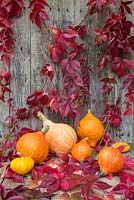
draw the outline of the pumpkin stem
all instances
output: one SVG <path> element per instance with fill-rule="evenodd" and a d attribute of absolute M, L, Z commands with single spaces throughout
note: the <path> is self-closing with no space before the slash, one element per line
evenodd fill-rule
<path fill-rule="evenodd" d="M 48 132 L 48 131 L 50 127 L 51 126 L 47 125 L 40 130 L 44 133 Z"/>
<path fill-rule="evenodd" d="M 84 140 L 88 141 L 90 139 L 87 137 L 85 137 Z"/>
<path fill-rule="evenodd" d="M 98 172 L 99 179 L 100 178 L 101 178 L 105 176 L 104 172 L 102 170 Z"/>
<path fill-rule="evenodd" d="M 41 120 L 39 121 L 43 122 L 45 121 L 48 120 L 46 116 L 40 111 L 37 113 L 37 117 Z"/>
<path fill-rule="evenodd" d="M 90 113 L 91 113 L 91 110 L 89 108 L 87 112 Z"/>

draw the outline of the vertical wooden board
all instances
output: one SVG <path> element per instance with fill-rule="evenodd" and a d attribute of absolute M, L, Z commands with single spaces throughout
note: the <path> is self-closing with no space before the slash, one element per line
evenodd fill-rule
<path fill-rule="evenodd" d="M 31 80 L 30 73 L 30 27 L 29 12 L 28 8 L 29 2 L 28 0 L 26 1 L 24 1 L 24 8 L 22 14 L 19 18 L 14 19 L 13 24 L 14 22 L 14 29 L 13 29 L 15 45 L 12 56 L 10 70 L 11 70 L 12 78 L 10 87 L 12 91 L 12 95 L 14 102 L 14 103 L 17 108 L 26 107 L 26 101 L 25 103 L 26 98 L 30 93 L 30 78 Z M 24 124 L 29 126 L 29 124 L 30 123 L 26 122 Z M 21 122 L 21 123 L 23 127 L 23 122 Z"/>
<path fill-rule="evenodd" d="M 133 125 L 134 127 L 133 118 L 133 114 L 129 116 L 126 116 L 122 115 L 122 122 L 119 128 L 114 130 L 114 137 L 116 140 L 125 141 L 129 142 L 130 144 L 133 140 Z M 125 99 L 125 96 L 124 96 L 126 92 L 126 89 L 125 91 L 120 89 L 121 85 L 121 83 L 117 85 L 115 89 L 115 101 L 119 96 L 121 99 L 121 106 L 120 108 L 123 114 L 125 112 L 126 108 L 125 104 L 123 103 Z M 134 112 L 133 110 L 132 112 Z"/>
<path fill-rule="evenodd" d="M 0 102 L 0 137 L 4 135 L 7 131 L 7 125 L 5 121 L 6 116 L 10 115 L 9 114 L 9 109 L 5 102 Z"/>
<path fill-rule="evenodd" d="M 0 137 L 4 135 L 6 133 L 7 129 L 7 125 L 5 121 L 6 116 L 10 115 L 9 114 L 9 108 L 6 103 L 7 102 L 4 102 L 0 101 Z M 0 68 L 4 67 L 3 66 L 3 64 L 1 61 L 0 63 Z M 6 97 L 7 100 L 9 98 L 9 94 L 7 92 Z M 1 92 L 1 87 L 0 90 Z"/>

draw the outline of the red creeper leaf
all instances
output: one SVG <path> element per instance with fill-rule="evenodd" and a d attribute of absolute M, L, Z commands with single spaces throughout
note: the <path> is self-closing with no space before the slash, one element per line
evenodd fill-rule
<path fill-rule="evenodd" d="M 47 75 L 50 79 L 52 81 L 54 77 L 54 71 L 51 65 L 49 64 L 47 64 L 42 68 L 41 73 L 42 71 L 42 75 Z"/>

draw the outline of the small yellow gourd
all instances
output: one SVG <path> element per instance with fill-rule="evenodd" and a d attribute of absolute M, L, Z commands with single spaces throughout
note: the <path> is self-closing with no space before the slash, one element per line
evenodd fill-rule
<path fill-rule="evenodd" d="M 34 160 L 32 158 L 28 157 L 20 157 L 13 159 L 10 163 L 10 167 L 12 170 L 14 172 L 20 175 L 24 175 L 28 173 L 33 169 L 34 165 Z"/>
<path fill-rule="evenodd" d="M 127 142 L 123 142 L 119 141 L 121 142 L 116 142 L 112 144 L 112 147 L 117 148 L 122 147 L 124 148 L 120 151 L 122 152 L 128 152 L 130 150 L 130 146 Z"/>
<path fill-rule="evenodd" d="M 102 122 L 96 117 L 92 114 L 90 110 L 89 109 L 87 113 L 79 122 L 77 128 L 77 133 L 80 138 L 83 138 L 88 137 L 89 140 L 88 141 L 90 146 L 95 146 L 102 137 L 104 133 L 104 128 Z"/>

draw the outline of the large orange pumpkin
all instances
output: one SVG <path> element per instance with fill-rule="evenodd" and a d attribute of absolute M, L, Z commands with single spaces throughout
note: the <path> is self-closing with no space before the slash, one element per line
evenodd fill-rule
<path fill-rule="evenodd" d="M 107 147 L 103 147 L 105 148 L 101 149 L 98 155 L 98 161 L 100 168 L 100 170 L 99 175 L 101 176 L 106 175 L 110 173 L 116 173 L 120 172 L 123 168 L 124 164 L 124 159 L 120 151 L 118 151 L 120 150 L 113 147 L 109 146 Z"/>
<path fill-rule="evenodd" d="M 27 133 L 20 137 L 18 141 L 17 140 L 16 148 L 17 152 L 24 156 L 31 157 L 35 162 L 36 163 L 40 163 L 45 160 L 48 155 L 49 150 L 48 145 L 46 141 L 44 133 L 40 131 L 36 131 L 38 132 L 28 133 Z"/>
<path fill-rule="evenodd" d="M 83 138 L 88 137 L 89 140 L 88 141 L 90 146 L 95 146 L 102 137 L 104 133 L 104 128 L 102 122 L 89 111 L 91 110 L 88 110 L 88 112 L 79 122 L 77 128 L 77 133 L 80 138 Z"/>
<path fill-rule="evenodd" d="M 67 124 L 61 123 L 55 123 L 50 120 L 47 119 L 43 114 L 44 113 L 38 112 L 38 116 L 39 118 L 43 123 L 43 128 L 41 130 L 45 133 L 45 137 L 48 145 L 51 152 L 57 154 L 57 155 L 63 153 L 69 153 L 71 150 L 73 146 L 77 141 L 77 135 L 75 131 L 72 127 Z"/>

